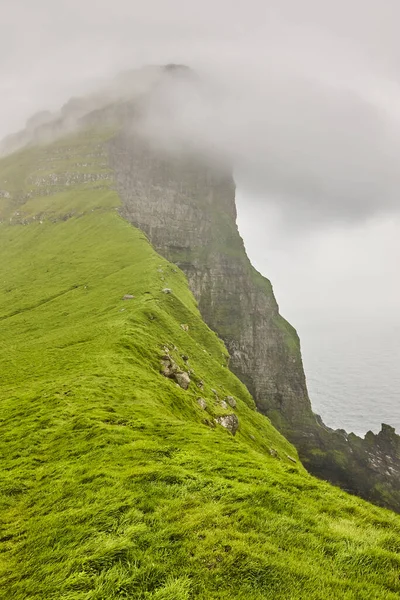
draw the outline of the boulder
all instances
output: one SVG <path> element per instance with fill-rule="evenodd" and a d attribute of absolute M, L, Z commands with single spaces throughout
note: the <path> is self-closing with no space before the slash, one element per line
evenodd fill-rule
<path fill-rule="evenodd" d="M 227 409 L 228 408 L 228 404 L 223 400 L 220 402 L 220 406 L 224 409 Z"/>
<path fill-rule="evenodd" d="M 165 288 L 161 291 L 166 294 L 171 294 L 172 292 L 173 291 L 169 288 Z"/>
<path fill-rule="evenodd" d="M 204 398 L 200 397 L 198 399 L 197 397 L 197 402 L 200 408 L 204 410 L 206 410 L 207 406 L 207 404 Z"/>
<path fill-rule="evenodd" d="M 215 421 L 223 427 L 229 430 L 232 434 L 233 435 L 235 435 L 239 427 L 239 421 L 236 415 L 234 414 L 230 414 L 228 415 L 222 416 L 215 419 Z"/>
<path fill-rule="evenodd" d="M 180 370 L 178 365 L 174 362 L 172 358 L 167 355 L 164 355 L 161 360 L 161 373 L 166 377 L 173 378 L 176 373 Z"/>
<path fill-rule="evenodd" d="M 236 408 L 237 404 L 237 403 L 234 397 L 230 396 L 228 396 L 225 398 L 225 402 L 231 406 L 232 408 Z"/>
<path fill-rule="evenodd" d="M 188 374 L 188 373 L 180 371 L 174 373 L 174 378 L 181 388 L 186 389 L 184 390 L 188 389 L 190 382 L 190 378 Z"/>

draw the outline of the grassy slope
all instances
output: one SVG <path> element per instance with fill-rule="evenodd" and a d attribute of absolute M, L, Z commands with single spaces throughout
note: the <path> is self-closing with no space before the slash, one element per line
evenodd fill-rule
<path fill-rule="evenodd" d="M 399 597 L 400 518 L 316 480 L 288 458 L 296 452 L 254 408 L 253 401 L 241 383 L 226 368 L 226 350 L 201 320 L 182 273 L 155 253 L 142 234 L 117 216 L 118 198 L 104 181 L 98 188 L 91 182 L 57 190 L 57 195 L 26 198 L 32 171 L 65 173 L 91 161 L 90 173 L 101 171 L 101 152 L 91 152 L 98 141 L 82 138 L 11 156 L 0 163 L 0 189 L 9 189 L 13 198 L 0 200 L 0 255 L 0 392 L 1 506 L 3 526 L 0 535 L 0 594 L 15 599 L 107 600 L 125 598 L 160 600 L 221 599 L 394 599 Z M 181 354 L 187 354 L 194 376 L 188 392 L 158 373 L 165 344 L 182 367 Z M 211 389 L 221 397 L 234 395 L 241 429 L 235 437 L 221 427 L 211 427 L 214 417 L 224 413 Z M 207 413 L 199 408 L 196 401 L 201 394 L 208 402 Z M 206 383 L 203 392 L 195 384 L 200 378 Z M 163 287 L 172 287 L 173 294 L 162 294 Z M 135 295 L 134 300 L 122 301 L 126 293 Z"/>

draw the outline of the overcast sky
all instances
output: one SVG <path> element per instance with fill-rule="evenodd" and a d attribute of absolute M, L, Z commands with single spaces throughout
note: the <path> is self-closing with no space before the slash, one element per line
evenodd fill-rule
<path fill-rule="evenodd" d="M 398 270 L 400 247 L 399 191 L 400 187 L 400 2 L 394 0 L 204 0 L 1 0 L 0 9 L 1 34 L 0 39 L 0 137 L 23 126 L 27 118 L 37 110 L 58 108 L 70 97 L 96 88 L 102 80 L 118 71 L 146 64 L 180 62 L 210 74 L 222 89 L 217 111 L 189 112 L 188 125 L 193 136 L 204 137 L 233 160 L 238 188 L 239 224 L 249 252 L 257 267 L 272 279 L 282 311 L 292 320 L 301 319 L 303 337 L 307 335 L 306 314 L 318 311 L 328 316 L 338 311 L 362 312 L 375 320 L 398 311 L 400 296 Z"/>

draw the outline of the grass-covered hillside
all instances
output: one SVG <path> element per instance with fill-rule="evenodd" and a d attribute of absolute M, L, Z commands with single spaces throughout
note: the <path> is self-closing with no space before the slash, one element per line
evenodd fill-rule
<path fill-rule="evenodd" d="M 0 433 L 1 467 L 0 597 L 12 600 L 108 600 L 125 598 L 153 600 L 398 599 L 400 594 L 400 517 L 348 495 L 306 474 L 293 448 L 256 409 L 249 393 L 228 369 L 226 348 L 202 321 L 182 272 L 156 254 L 143 235 L 118 215 L 119 198 L 112 190 L 113 178 L 106 166 L 101 137 L 87 135 L 42 148 L 26 150 L 0 161 Z M 162 356 L 191 376 L 188 390 L 160 373 Z M 216 421 L 221 417 L 236 414 L 240 427 L 235 436 Z"/>

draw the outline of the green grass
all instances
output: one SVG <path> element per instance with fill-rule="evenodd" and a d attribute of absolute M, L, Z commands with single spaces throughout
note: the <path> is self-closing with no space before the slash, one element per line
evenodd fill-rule
<path fill-rule="evenodd" d="M 0 399 L 1 504 L 0 561 L 0 596 L 17 600 L 108 600 L 124 598 L 155 600 L 375 599 L 392 600 L 400 597 L 400 518 L 309 476 L 298 461 L 295 450 L 254 407 L 254 402 L 245 388 L 227 368 L 227 352 L 218 337 L 203 323 L 182 272 L 155 253 L 142 233 L 121 219 L 116 210 L 120 201 L 109 186 L 95 191 L 91 185 L 79 185 L 51 196 L 35 196 L 17 204 L 26 225 L 8 219 L 16 209 L 12 202 L 2 206 L 8 217 L 0 227 Z M 187 392 L 160 374 L 160 360 L 166 347 L 184 369 L 183 355 L 188 355 L 193 380 Z M 0 181 L 6 169 L 14 174 L 12 192 L 18 189 L 18 163 L 35 170 L 39 156 L 52 156 L 52 148 L 41 148 L 10 156 L 0 164 Z M 213 389 L 221 400 L 228 395 L 236 397 L 240 429 L 235 437 L 214 422 L 215 417 L 232 411 L 221 408 Z M 71 153 L 83 154 L 81 138 L 55 145 L 59 172 L 63 169 L 62 148 L 69 148 L 64 169 L 70 169 Z M 207 411 L 201 410 L 196 402 L 199 395 L 207 400 Z M 90 137 L 83 143 L 91 155 Z M 131 300 L 121 300 L 126 293 L 136 296 Z M 161 292 L 168 286 L 173 294 Z M 196 385 L 202 379 L 204 390 Z"/>

